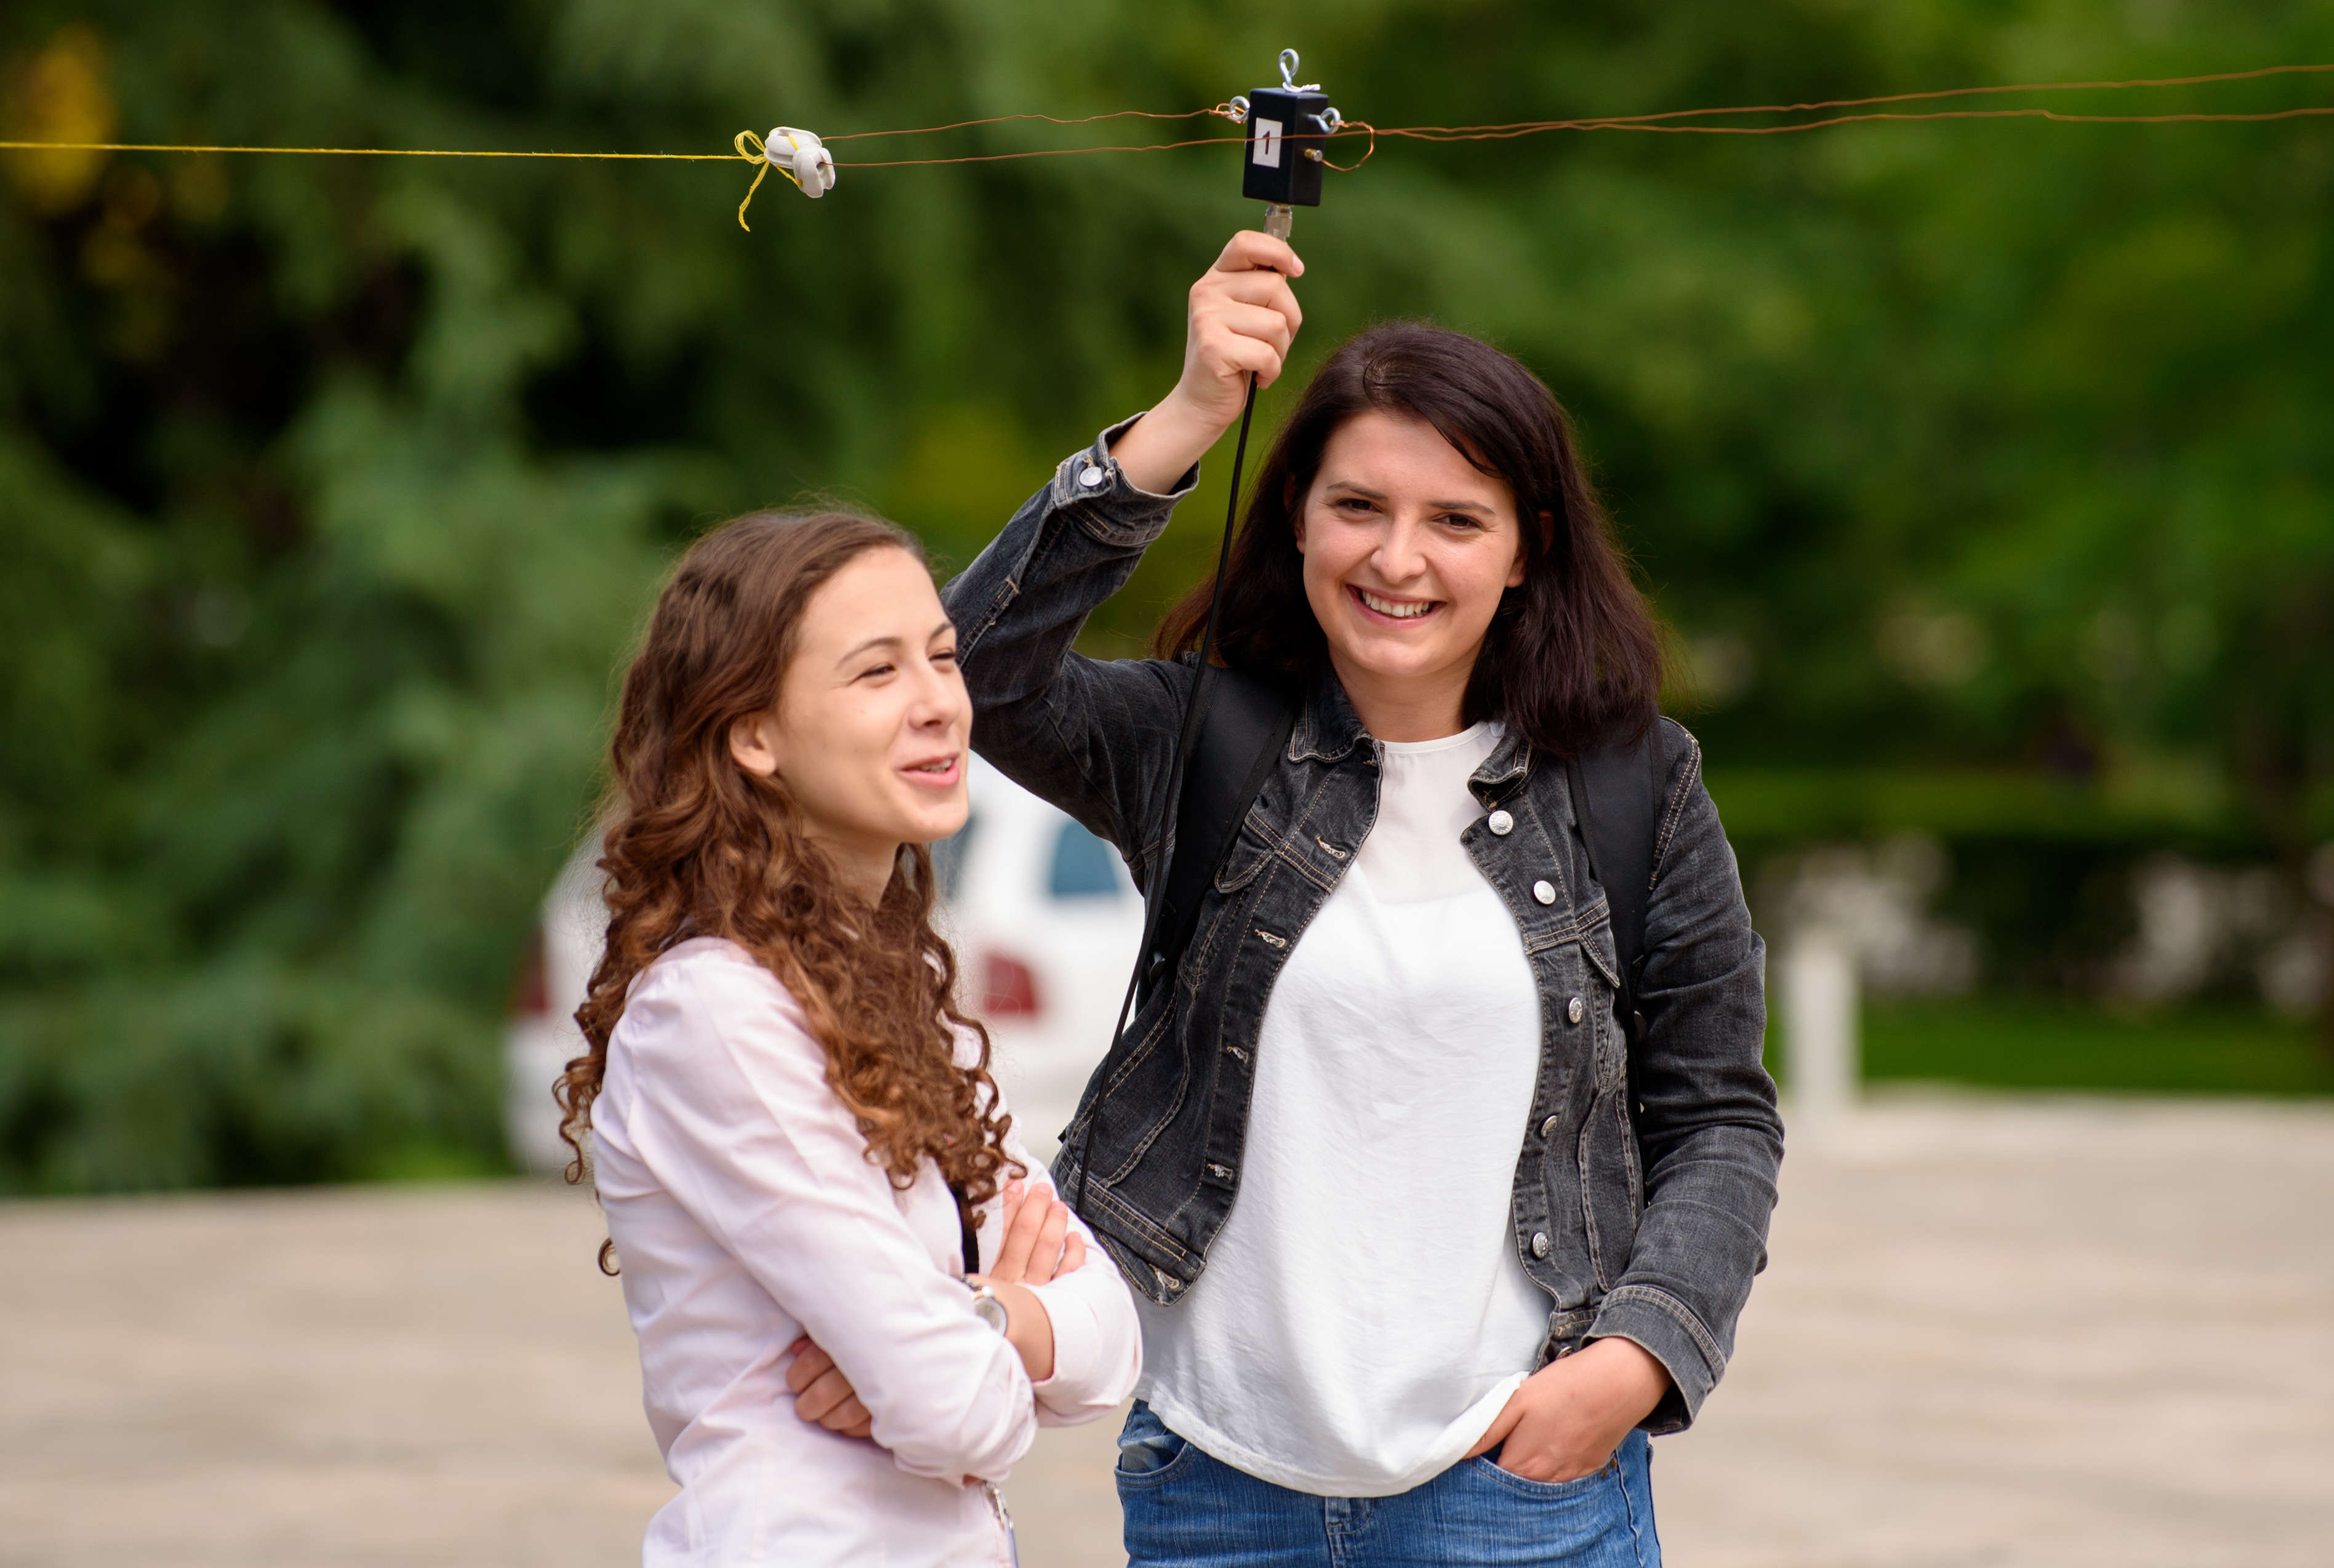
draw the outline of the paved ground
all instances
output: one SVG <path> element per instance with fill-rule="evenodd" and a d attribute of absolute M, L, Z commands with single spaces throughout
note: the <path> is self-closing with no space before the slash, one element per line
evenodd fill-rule
<path fill-rule="evenodd" d="M 1895 1099 L 1793 1150 L 1770 1269 L 1745 1317 L 1736 1366 L 1695 1432 L 1657 1445 L 1656 1485 L 1669 1561 L 1679 1568 L 2327 1568 L 2334 1543 L 2334 1107 Z M 0 1564 L 607 1566 L 636 1561 L 641 1524 L 669 1492 L 639 1413 L 632 1352 L 615 1289 L 591 1265 L 600 1232 L 589 1203 L 563 1189 L 518 1186 L 0 1205 Z M 1012 1484 L 1029 1568 L 1117 1562 L 1108 1430 L 1049 1433 Z"/>

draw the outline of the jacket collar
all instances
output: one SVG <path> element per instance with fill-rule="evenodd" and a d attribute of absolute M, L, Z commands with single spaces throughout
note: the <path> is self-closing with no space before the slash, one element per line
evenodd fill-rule
<path fill-rule="evenodd" d="M 1313 760 L 1334 764 L 1345 756 L 1368 735 L 1335 674 L 1326 669 L 1307 683 L 1303 700 L 1291 733 L 1286 758 L 1291 762 Z"/>
<path fill-rule="evenodd" d="M 1285 755 L 1290 763 L 1310 760 L 1334 764 L 1348 755 L 1359 743 L 1371 738 L 1334 673 L 1325 670 L 1307 683 Z M 1511 732 L 1503 734 L 1498 746 L 1469 780 L 1471 789 L 1487 807 L 1495 803 L 1529 773 L 1532 761 L 1531 746 L 1520 736 Z"/>
<path fill-rule="evenodd" d="M 1492 753 L 1469 779 L 1471 790 L 1486 808 L 1494 806 L 1529 774 L 1533 758 L 1531 747 L 1522 736 L 1512 731 L 1505 731 Z"/>

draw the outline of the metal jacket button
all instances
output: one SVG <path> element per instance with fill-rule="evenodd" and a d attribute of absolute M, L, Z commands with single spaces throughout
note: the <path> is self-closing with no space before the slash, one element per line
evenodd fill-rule
<path fill-rule="evenodd" d="M 1082 486 L 1088 488 L 1100 487 L 1104 482 L 1107 475 L 1102 467 L 1090 465 L 1084 469 L 1078 481 Z"/>
<path fill-rule="evenodd" d="M 1532 895 L 1538 902 L 1543 905 L 1552 904 L 1556 900 L 1557 891 L 1553 885 L 1546 880 L 1535 881 L 1532 888 Z"/>
<path fill-rule="evenodd" d="M 1581 1023 L 1585 1015 L 1585 1005 L 1582 997 L 1577 995 L 1568 999 L 1566 1009 L 1566 1015 L 1569 1023 L 1576 1025 Z"/>
<path fill-rule="evenodd" d="M 1545 1119 L 1540 1127 L 1540 1134 L 1543 1139 L 1553 1137 L 1559 1124 L 1558 1117 L 1551 1115 Z"/>
<path fill-rule="evenodd" d="M 1508 811 L 1501 809 L 1493 811 L 1488 817 L 1488 825 L 1490 832 L 1496 836 L 1505 836 L 1512 831 L 1515 820 Z"/>
<path fill-rule="evenodd" d="M 1547 1256 L 1550 1246 L 1549 1239 L 1546 1232 L 1536 1232 L 1531 1238 L 1530 1246 L 1533 1255 L 1537 1258 L 1543 1258 Z"/>

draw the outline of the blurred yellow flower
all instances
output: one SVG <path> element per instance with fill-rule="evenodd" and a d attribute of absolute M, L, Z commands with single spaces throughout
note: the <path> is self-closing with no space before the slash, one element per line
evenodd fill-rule
<path fill-rule="evenodd" d="M 106 81 L 107 53 L 103 40 L 93 29 L 77 24 L 61 30 L 43 50 L 8 72 L 0 109 L 1 139 L 82 143 L 111 141 L 117 129 L 117 106 Z M 5 169 L 11 183 L 37 211 L 57 214 L 79 207 L 91 195 L 109 155 L 100 151 L 17 150 L 5 153 Z"/>

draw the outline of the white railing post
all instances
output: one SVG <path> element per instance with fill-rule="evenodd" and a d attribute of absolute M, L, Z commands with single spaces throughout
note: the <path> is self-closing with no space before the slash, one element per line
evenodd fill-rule
<path fill-rule="evenodd" d="M 1795 1121 L 1817 1134 L 1854 1110 L 1860 1081 L 1858 975 L 1853 948 L 1839 934 L 1821 923 L 1808 923 L 1793 935 L 1783 958 L 1781 997 L 1790 1104 Z"/>

